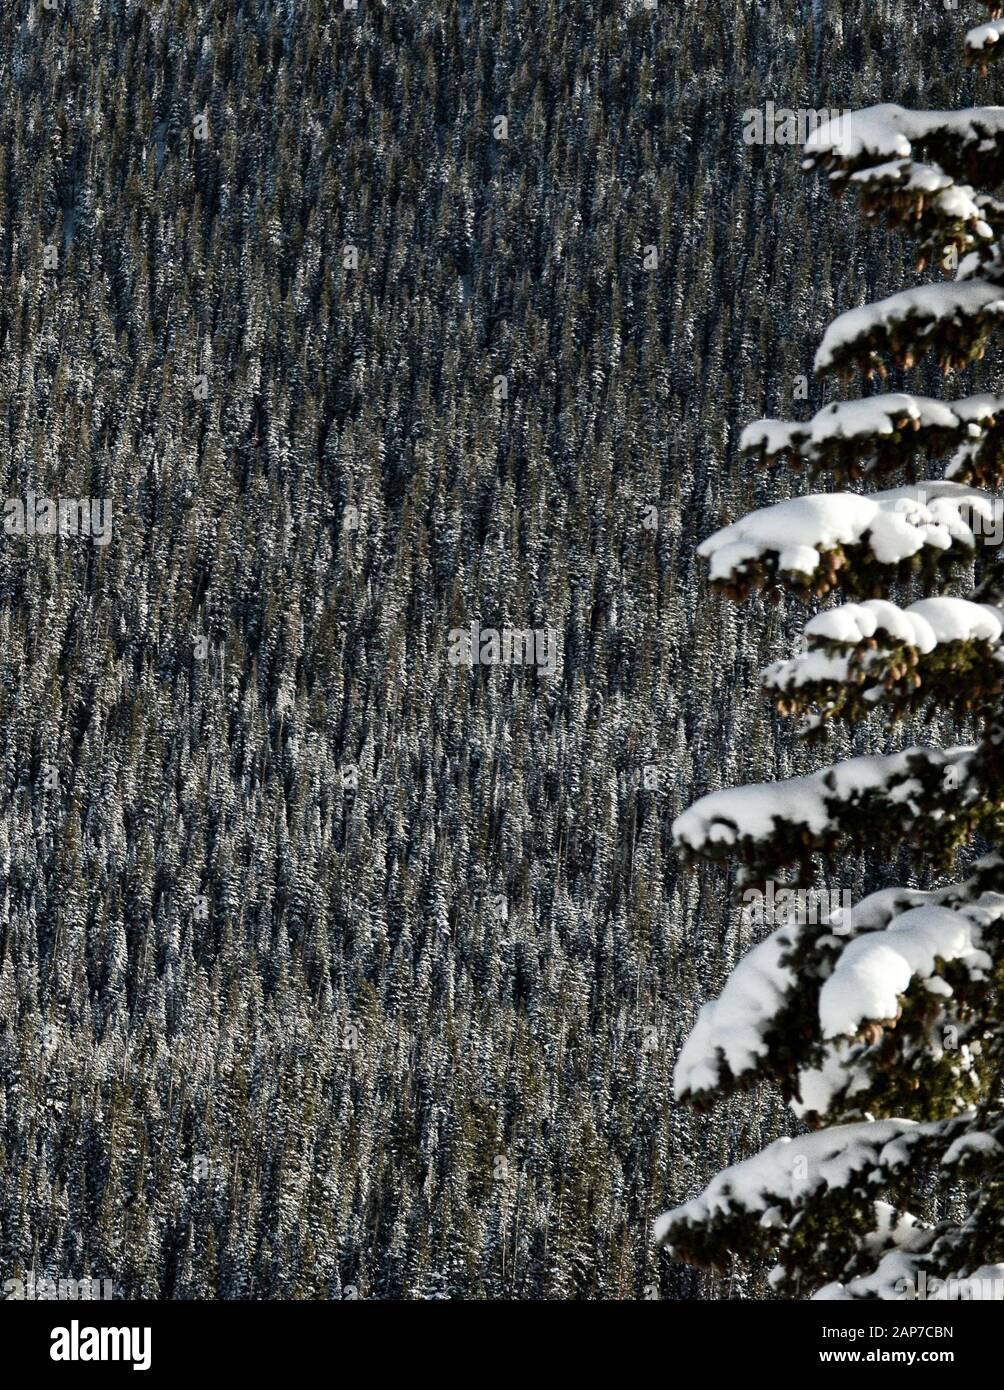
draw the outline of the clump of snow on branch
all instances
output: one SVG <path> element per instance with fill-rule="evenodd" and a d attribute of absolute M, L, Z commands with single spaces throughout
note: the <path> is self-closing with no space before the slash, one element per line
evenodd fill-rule
<path fill-rule="evenodd" d="M 889 755 L 874 755 L 852 758 L 807 775 L 773 783 L 753 784 L 718 790 L 701 798 L 674 820 L 672 831 L 675 841 L 695 853 L 712 845 L 734 846 L 741 840 L 772 841 L 783 824 L 800 826 L 818 837 L 835 826 L 842 804 L 852 802 L 869 792 L 882 791 L 891 804 L 916 813 L 915 799 L 922 789 L 913 772 L 919 764 L 955 770 L 958 787 L 964 787 L 967 765 L 975 750 L 972 745 L 945 749 L 917 746 Z"/>
<path fill-rule="evenodd" d="M 737 1209 L 749 1212 L 766 1212 L 777 1203 L 802 1204 L 815 1192 L 841 1189 L 860 1176 L 881 1168 L 895 1168 L 908 1161 L 909 1149 L 899 1145 L 903 1137 L 923 1134 L 932 1128 L 902 1118 L 837 1126 L 793 1139 L 784 1136 L 754 1156 L 724 1169 L 705 1189 L 701 1195 L 664 1214 L 655 1224 L 655 1240 L 672 1245 L 674 1230 L 682 1225 L 702 1226 Z"/>
<path fill-rule="evenodd" d="M 698 555 L 710 561 L 711 581 L 729 579 L 751 561 L 761 561 L 767 554 L 775 559 L 777 569 L 811 575 L 819 566 L 821 553 L 839 547 L 865 545 L 872 558 L 881 565 L 897 565 L 927 547 L 946 552 L 955 542 L 973 550 L 977 541 L 975 531 L 963 514 L 964 509 L 991 526 L 994 518 L 993 501 L 986 493 L 945 481 L 863 495 L 851 493 L 814 494 L 788 500 L 752 512 L 708 537 L 698 548 Z"/>
<path fill-rule="evenodd" d="M 769 419 L 755 421 L 744 429 L 740 439 L 740 449 L 744 452 L 760 452 L 770 459 L 788 451 L 810 457 L 827 445 L 844 440 L 860 442 L 877 437 L 890 437 L 906 427 L 918 431 L 941 430 L 949 434 L 966 433 L 975 439 L 981 435 L 980 425 L 1004 410 L 1004 396 L 983 394 L 952 402 L 902 393 L 886 393 L 862 399 L 828 404 L 806 423 Z"/>
<path fill-rule="evenodd" d="M 823 374 L 838 365 L 838 359 L 857 344 L 870 345 L 879 335 L 887 339 L 904 332 L 909 320 L 909 332 L 921 341 L 940 327 L 951 326 L 961 331 L 968 328 L 967 320 L 998 321 L 1004 317 L 1004 291 L 1000 286 L 977 280 L 925 284 L 846 311 L 831 322 L 815 355 L 814 368 L 817 374 Z"/>
<path fill-rule="evenodd" d="M 886 159 L 910 157 L 915 144 L 927 140 L 934 134 L 949 133 L 962 145 L 975 145 L 990 138 L 1004 137 L 1004 107 L 984 107 L 947 111 L 913 111 L 893 103 L 884 103 L 856 111 L 841 114 L 821 124 L 809 136 L 805 144 L 805 166 L 811 168 L 820 157 L 829 155 L 850 162 L 866 157 L 879 156 Z"/>
<path fill-rule="evenodd" d="M 819 1020 L 824 1039 L 853 1035 L 863 1021 L 894 1019 L 898 1011 L 898 1000 L 915 976 L 926 980 L 934 976 L 936 961 L 961 961 L 974 978 L 981 978 L 992 966 L 991 958 L 982 948 L 982 912 L 922 906 L 898 916 L 884 933 L 865 934 L 848 943 L 819 995 Z"/>

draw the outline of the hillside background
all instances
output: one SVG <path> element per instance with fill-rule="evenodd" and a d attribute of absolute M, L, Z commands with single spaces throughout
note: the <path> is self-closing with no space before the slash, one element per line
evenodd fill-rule
<path fill-rule="evenodd" d="M 558 3 L 333 0 L 9 0 L 0 14 L 0 494 L 112 498 L 114 540 L 0 538 L 0 1276 L 110 1277 L 125 1297 L 599 1299 L 764 1296 L 760 1271 L 696 1276 L 651 1247 L 651 1219 L 791 1123 L 770 1093 L 698 1118 L 672 1102 L 672 1063 L 694 1016 L 750 941 L 720 873 L 681 874 L 669 835 L 672 818 L 701 791 L 811 766 L 756 692 L 757 669 L 792 641 L 786 606 L 734 609 L 709 595 L 694 545 L 719 523 L 800 486 L 737 458 L 738 430 L 757 415 L 810 411 L 794 393 L 834 312 L 913 282 L 905 243 L 868 229 L 785 149 L 743 144 L 746 108 L 958 104 L 1002 97 L 962 72 L 960 14 L 919 1 Z M 448 630 L 469 624 L 559 629 L 561 673 L 448 664 Z M 889 867 L 860 864 L 834 886 L 876 885 Z"/>

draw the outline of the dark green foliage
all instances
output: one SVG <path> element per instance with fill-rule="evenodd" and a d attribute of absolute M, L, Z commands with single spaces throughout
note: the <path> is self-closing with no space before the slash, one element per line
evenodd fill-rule
<path fill-rule="evenodd" d="M 783 631 L 744 637 L 704 592 L 692 538 L 766 494 L 770 480 L 722 463 L 739 422 L 787 406 L 836 295 L 859 274 L 892 286 L 898 266 L 775 153 L 742 145 L 741 110 L 765 101 L 852 103 L 892 67 L 944 101 L 944 78 L 923 68 L 943 17 L 909 17 L 879 64 L 864 42 L 865 0 L 811 25 L 810 6 L 561 4 L 366 2 L 346 12 L 333 0 L 67 0 L 54 12 L 13 0 L 0 13 L 0 494 L 112 497 L 115 541 L 0 542 L 0 1280 L 28 1271 L 109 1277 L 127 1297 L 629 1297 L 721 1292 L 719 1281 L 676 1269 L 650 1243 L 650 1221 L 744 1145 L 774 1138 L 782 1120 L 761 1096 L 708 1136 L 669 1104 L 672 1057 L 697 1005 L 739 948 L 718 876 L 679 877 L 668 828 L 692 787 L 777 766 L 772 722 L 739 692 Z M 447 665 L 447 632 L 472 620 L 559 629 L 561 675 Z M 808 256 L 805 241 L 830 242 L 836 276 Z M 791 307 L 782 345 L 767 293 Z M 495 115 L 508 115 L 510 140 L 493 139 Z"/>

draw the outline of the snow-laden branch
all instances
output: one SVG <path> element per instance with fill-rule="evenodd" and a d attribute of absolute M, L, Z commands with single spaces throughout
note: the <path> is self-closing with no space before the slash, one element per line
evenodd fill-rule
<path fill-rule="evenodd" d="M 848 1109 L 874 1110 L 890 1098 L 889 1055 L 897 1051 L 915 1081 L 922 1063 L 927 1070 L 947 1064 L 956 1087 L 961 1072 L 972 1072 L 971 1100 L 979 1088 L 970 1028 L 960 1020 L 957 1003 L 969 1010 L 973 999 L 958 998 L 960 983 L 985 985 L 1000 948 L 999 924 L 1004 914 L 1004 896 L 988 885 L 1001 885 L 999 862 L 989 856 L 970 879 L 932 892 L 902 887 L 881 890 L 854 904 L 832 908 L 833 895 L 780 889 L 757 895 L 756 909 L 780 924 L 738 963 L 718 998 L 703 1006 L 677 1060 L 674 1079 L 676 1097 L 705 1108 L 717 1094 L 747 1087 L 756 1076 L 776 1079 L 798 1115 L 846 1119 Z M 947 983 L 944 966 L 957 961 L 964 974 Z M 944 1046 L 948 1024 L 953 1026 L 955 1051 Z M 920 1008 L 909 1002 L 904 1017 L 902 999 L 911 990 Z M 827 1115 L 835 1100 L 839 1100 L 838 1115 Z M 830 910 L 817 911 L 817 895 Z"/>
<path fill-rule="evenodd" d="M 797 866 L 801 880 L 807 880 L 814 854 L 829 855 L 836 847 L 880 849 L 925 839 L 928 864 L 947 864 L 955 850 L 979 827 L 991 825 L 999 813 L 998 794 L 989 785 L 998 772 L 981 747 L 965 745 L 947 749 L 918 745 L 894 754 L 856 757 L 825 767 L 815 773 L 772 783 L 754 784 L 719 790 L 700 798 L 673 822 L 673 837 L 688 857 L 740 860 L 740 883 L 759 882 L 782 876 L 787 866 Z"/>
<path fill-rule="evenodd" d="M 791 1003 L 797 975 L 786 963 L 803 927 L 796 924 L 776 929 L 737 964 L 718 999 L 703 1005 L 678 1057 L 673 1078 L 676 1100 L 699 1100 L 759 1072 L 770 1051 L 769 1037 Z"/>
<path fill-rule="evenodd" d="M 823 719 L 864 717 L 881 703 L 892 718 L 933 699 L 960 714 L 995 707 L 1004 685 L 1004 610 L 956 597 L 925 598 L 905 608 L 881 599 L 842 605 L 817 615 L 804 628 L 808 650 L 790 659 L 769 664 L 761 673 L 762 686 L 784 715 L 802 713 L 817 705 Z"/>
<path fill-rule="evenodd" d="M 927 352 L 934 352 L 943 369 L 964 368 L 971 360 L 982 357 L 990 335 L 1004 318 L 1004 288 L 982 280 L 965 280 L 919 286 L 847 311 L 836 318 L 829 326 L 816 353 L 813 367 L 819 376 L 833 371 L 848 376 L 856 369 L 867 375 L 886 373 L 883 358 L 888 357 L 906 370 Z"/>
<path fill-rule="evenodd" d="M 999 20 L 993 20 L 973 28 L 966 34 L 965 49 L 967 62 L 985 74 L 988 70 L 990 64 L 998 61 L 1004 49 L 1001 41 L 1004 36 L 1004 24 Z"/>
<path fill-rule="evenodd" d="M 929 983 L 938 982 L 938 992 L 951 995 L 951 987 L 945 984 L 937 964 L 960 962 L 974 979 L 984 979 L 992 966 L 991 958 L 982 948 L 982 934 L 987 920 L 997 921 L 1004 912 L 1004 900 L 981 909 L 952 910 L 934 906 L 919 906 L 897 917 L 886 932 L 861 936 L 847 944 L 819 995 L 819 1023 L 823 1039 L 854 1036 L 863 1022 L 896 1020 L 900 999 L 914 978 Z"/>
<path fill-rule="evenodd" d="M 995 515 L 993 499 L 985 493 L 942 480 L 919 487 L 907 487 L 866 495 L 848 493 L 814 494 L 788 500 L 755 511 L 712 534 L 698 548 L 698 554 L 710 563 L 710 580 L 734 598 L 779 579 L 796 592 L 821 595 L 838 586 L 867 595 L 877 583 L 906 575 L 917 558 L 937 563 L 971 558 L 978 541 L 992 533 Z"/>
<path fill-rule="evenodd" d="M 806 140 L 803 168 L 841 166 L 851 173 L 871 163 L 909 158 L 933 162 L 952 175 L 961 174 L 975 184 L 978 174 L 995 183 L 1004 158 L 1004 107 L 990 106 L 948 111 L 914 111 L 889 102 L 849 113 L 844 113 L 820 125 Z"/>
<path fill-rule="evenodd" d="M 838 193 L 842 186 L 856 187 L 863 215 L 871 220 L 885 215 L 891 228 L 905 228 L 918 241 L 917 270 L 923 270 L 931 261 L 949 269 L 962 256 L 979 251 L 995 238 L 994 222 L 1001 210 L 996 200 L 973 189 L 970 185 L 956 182 L 938 165 L 906 158 L 887 161 L 849 174 L 841 167 L 830 173 L 831 188 Z"/>
<path fill-rule="evenodd" d="M 884 641 L 911 646 L 925 655 L 941 644 L 981 639 L 995 645 L 1000 641 L 1004 622 L 1004 612 L 992 606 L 950 596 L 940 596 L 920 600 L 904 608 L 886 600 L 874 600 L 859 604 L 846 604 L 817 614 L 805 627 L 805 636 L 812 643 L 851 647 L 878 636 Z"/>
<path fill-rule="evenodd" d="M 1004 426 L 1004 395 L 982 394 L 950 402 L 904 393 L 887 393 L 863 399 L 828 404 L 806 422 L 760 419 L 747 426 L 740 437 L 740 450 L 766 464 L 786 455 L 816 472 L 827 472 L 856 481 L 870 471 L 868 465 L 873 460 L 876 473 L 909 466 L 914 455 L 922 449 L 930 454 L 966 443 L 978 446 L 996 431 L 999 417 Z"/>
<path fill-rule="evenodd" d="M 693 1233 L 711 1234 L 717 1226 L 739 1217 L 752 1216 L 765 1225 L 780 1224 L 812 1199 L 853 1187 L 863 1194 L 871 1194 L 889 1174 L 909 1164 L 913 1147 L 957 1132 L 963 1123 L 958 1118 L 921 1125 L 903 1118 L 835 1126 L 797 1139 L 780 1138 L 756 1155 L 724 1169 L 699 1196 L 662 1215 L 654 1225 L 655 1241 L 684 1256 L 693 1251 Z"/>

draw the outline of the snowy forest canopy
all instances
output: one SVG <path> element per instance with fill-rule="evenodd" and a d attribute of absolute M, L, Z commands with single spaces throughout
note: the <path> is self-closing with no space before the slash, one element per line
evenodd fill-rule
<path fill-rule="evenodd" d="M 911 249 L 860 224 L 799 170 L 798 150 L 744 139 L 750 110 L 968 105 L 975 79 L 953 63 L 959 22 L 937 4 L 553 3 L 529 10 L 508 0 L 339 5 L 332 0 L 90 0 L 85 4 L 10 0 L 0 16 L 0 498 L 111 499 L 113 539 L 5 533 L 0 545 L 0 1276 L 109 1277 L 125 1297 L 601 1298 L 767 1295 L 764 1273 L 697 1275 L 654 1247 L 654 1218 L 794 1125 L 779 1099 L 761 1090 L 704 1120 L 673 1103 L 672 1070 L 697 1012 L 761 932 L 740 916 L 718 869 L 683 874 L 669 830 L 696 792 L 813 769 L 754 687 L 762 664 L 789 656 L 795 623 L 756 597 L 742 619 L 707 587 L 695 541 L 799 486 L 742 458 L 739 434 L 756 417 L 813 416 L 832 396 L 811 379 L 815 349 L 836 311 L 903 287 Z M 558 670 L 449 662 L 450 631 L 557 630 Z M 836 890 L 909 881 L 908 870 L 860 855 Z M 833 756 L 882 752 L 864 733 L 838 733 Z"/>

